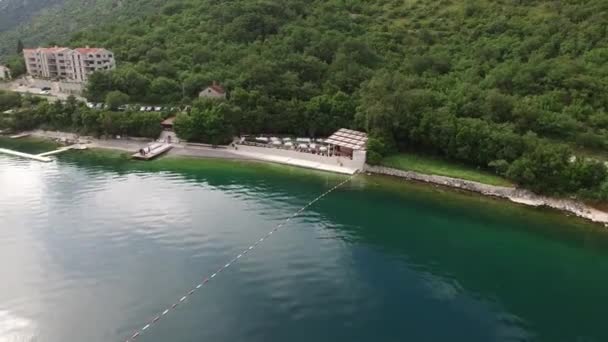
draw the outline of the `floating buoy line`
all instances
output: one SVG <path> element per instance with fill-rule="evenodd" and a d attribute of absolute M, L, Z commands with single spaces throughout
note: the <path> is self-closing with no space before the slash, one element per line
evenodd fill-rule
<path fill-rule="evenodd" d="M 358 174 L 356 173 L 351 176 L 320 195 L 308 203 L 286 219 L 277 225 L 275 227 L 228 262 L 219 268 L 213 273 L 205 278 L 170 306 L 165 309 L 159 314 L 149 321 L 139 329 L 134 332 L 125 342 L 131 342 L 135 340 L 156 324 L 183 303 L 197 291 L 207 284 L 213 279 L 226 269 L 228 268 L 257 247 L 272 235 L 302 213 L 304 211 L 334 191 L 353 179 Z"/>

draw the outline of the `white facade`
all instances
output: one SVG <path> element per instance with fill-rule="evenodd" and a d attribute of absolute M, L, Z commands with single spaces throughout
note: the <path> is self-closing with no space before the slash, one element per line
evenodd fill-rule
<path fill-rule="evenodd" d="M 56 79 L 64 79 L 69 81 L 86 82 L 89 75 L 96 71 L 115 69 L 115 60 L 112 52 L 102 48 L 81 48 L 71 49 L 63 47 L 52 47 L 50 48 L 24 49 L 23 52 L 28 74 L 32 76 L 37 77 Z"/>
<path fill-rule="evenodd" d="M 9 68 L 3 65 L 0 65 L 0 80 L 7 80 L 11 79 L 11 75 L 10 70 Z"/>
<path fill-rule="evenodd" d="M 224 88 L 220 85 L 215 82 L 213 82 L 213 84 L 204 89 L 199 93 L 199 97 L 202 98 L 223 99 L 227 98 L 226 97 L 226 92 Z"/>

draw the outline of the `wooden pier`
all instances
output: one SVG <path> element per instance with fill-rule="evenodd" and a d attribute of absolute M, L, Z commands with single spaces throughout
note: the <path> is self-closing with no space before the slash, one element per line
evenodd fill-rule
<path fill-rule="evenodd" d="M 161 155 L 170 150 L 173 146 L 167 143 L 154 143 L 144 148 L 132 155 L 132 158 L 142 160 L 150 160 L 155 158 Z"/>
<path fill-rule="evenodd" d="M 69 146 L 63 147 L 56 150 L 38 154 L 38 156 L 43 157 L 45 157 L 58 154 L 66 151 L 74 149 L 77 150 L 82 150 L 88 148 L 84 145 L 79 144 L 75 144 Z"/>
<path fill-rule="evenodd" d="M 25 153 L 20 152 L 12 150 L 1 148 L 0 149 L 0 153 L 6 154 L 19 157 L 26 158 L 42 162 L 51 162 L 52 160 L 53 159 L 47 157 L 36 155 Z"/>
<path fill-rule="evenodd" d="M 30 133 L 20 133 L 22 134 L 18 134 L 10 136 L 11 139 L 18 139 L 30 136 Z"/>
<path fill-rule="evenodd" d="M 58 154 L 69 150 L 76 149 L 86 149 L 87 147 L 85 145 L 76 144 L 64 147 L 51 151 L 35 155 L 12 150 L 8 149 L 0 148 L 0 153 L 34 160 L 42 162 L 50 162 L 53 160 L 47 156 Z"/>

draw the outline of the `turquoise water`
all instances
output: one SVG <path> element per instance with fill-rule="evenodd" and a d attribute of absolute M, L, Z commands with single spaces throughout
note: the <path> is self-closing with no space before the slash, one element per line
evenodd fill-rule
<path fill-rule="evenodd" d="M 607 341 L 608 235 L 601 228 L 558 214 L 514 206 L 502 202 L 381 178 L 359 176 L 351 183 L 328 196 L 216 278 L 153 328 L 141 335 L 138 341 L 534 341 Z M 135 163 L 113 153 L 72 152 L 49 164 L 0 156 L 0 341 L 122 341 L 203 279 L 302 206 L 343 179 L 339 176 L 261 164 L 165 158 L 151 163 Z M 21 149 L 41 148 L 24 144 Z"/>

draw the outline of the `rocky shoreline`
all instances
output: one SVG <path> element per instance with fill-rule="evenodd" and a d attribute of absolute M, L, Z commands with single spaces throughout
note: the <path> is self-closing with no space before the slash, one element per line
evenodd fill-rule
<path fill-rule="evenodd" d="M 510 187 L 495 186 L 472 181 L 442 176 L 431 175 L 379 166 L 374 166 L 366 165 L 365 172 L 402 178 L 408 180 L 434 184 L 451 188 L 458 189 L 494 197 L 506 199 L 516 203 L 537 207 L 546 207 L 562 211 L 571 213 L 577 216 L 591 221 L 608 225 L 608 213 L 589 206 L 581 202 L 573 200 L 556 198 L 546 196 L 538 195 L 528 190 Z"/>

